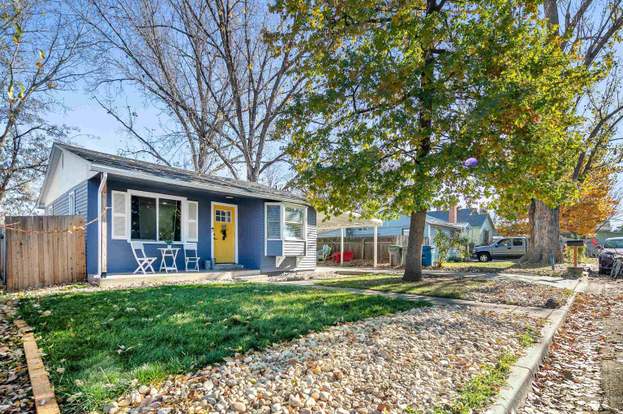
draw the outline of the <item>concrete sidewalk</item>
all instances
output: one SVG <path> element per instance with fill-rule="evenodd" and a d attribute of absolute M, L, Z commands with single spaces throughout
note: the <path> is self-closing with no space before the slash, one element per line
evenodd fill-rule
<path fill-rule="evenodd" d="M 525 314 L 541 318 L 547 318 L 556 310 L 537 307 L 526 307 L 513 305 L 489 303 L 457 299 L 438 297 L 401 293 L 385 292 L 367 289 L 361 289 L 315 285 L 313 280 L 270 282 L 278 284 L 302 286 L 325 290 L 338 291 L 344 291 L 352 293 L 368 295 L 377 295 L 386 297 L 403 299 L 415 301 L 425 301 L 435 305 L 456 306 L 464 306 L 492 311 Z"/>

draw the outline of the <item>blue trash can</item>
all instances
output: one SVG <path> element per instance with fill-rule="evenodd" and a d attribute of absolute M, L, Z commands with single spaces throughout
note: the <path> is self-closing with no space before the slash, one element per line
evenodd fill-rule
<path fill-rule="evenodd" d="M 422 266 L 428 267 L 432 266 L 432 246 L 428 245 L 423 245 L 422 248 Z"/>

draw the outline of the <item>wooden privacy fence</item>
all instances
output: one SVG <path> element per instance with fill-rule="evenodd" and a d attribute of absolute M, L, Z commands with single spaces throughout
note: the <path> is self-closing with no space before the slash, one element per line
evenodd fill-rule
<path fill-rule="evenodd" d="M 2 247 L 3 251 L 0 255 L 3 259 L 4 278 L 7 290 L 17 290 L 50 286 L 86 280 L 86 268 L 84 218 L 80 216 L 18 216 L 20 217 L 5 217 L 5 232 Z"/>

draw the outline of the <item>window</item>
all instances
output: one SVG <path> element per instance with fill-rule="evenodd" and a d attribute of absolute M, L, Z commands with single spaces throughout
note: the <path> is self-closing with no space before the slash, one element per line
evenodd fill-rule
<path fill-rule="evenodd" d="M 158 218 L 159 216 L 158 225 L 159 229 L 158 240 L 163 241 L 181 241 L 181 200 L 172 200 L 161 198 L 159 199 Z"/>
<path fill-rule="evenodd" d="M 137 240 L 157 240 L 156 236 L 157 228 L 157 214 L 156 199 L 152 198 L 136 196 L 131 196 L 131 238 Z"/>
<path fill-rule="evenodd" d="M 513 246 L 521 246 L 519 247 L 523 246 L 523 239 L 513 239 Z"/>
<path fill-rule="evenodd" d="M 266 208 L 266 239 L 281 239 L 281 206 L 277 204 L 267 205 Z"/>
<path fill-rule="evenodd" d="M 215 218 L 216 222 L 231 223 L 231 210 L 222 210 L 216 209 L 215 212 Z"/>
<path fill-rule="evenodd" d="M 74 215 L 75 213 L 75 192 L 72 190 L 68 195 L 68 205 L 69 203 L 68 210 L 68 215 Z"/>
<path fill-rule="evenodd" d="M 291 239 L 304 240 L 304 226 L 305 208 L 303 207 L 287 206 L 286 204 L 285 209 L 284 218 L 284 234 L 286 239 Z"/>
<path fill-rule="evenodd" d="M 609 249 L 618 249 L 623 248 L 623 239 L 607 239 L 604 244 L 604 248 Z"/>
<path fill-rule="evenodd" d="M 133 195 L 131 197 L 131 238 L 135 240 L 181 241 L 181 201 L 162 198 L 156 198 Z"/>
<path fill-rule="evenodd" d="M 511 240 L 509 239 L 503 239 L 499 241 L 498 240 L 497 246 L 500 247 L 510 247 L 511 245 Z"/>

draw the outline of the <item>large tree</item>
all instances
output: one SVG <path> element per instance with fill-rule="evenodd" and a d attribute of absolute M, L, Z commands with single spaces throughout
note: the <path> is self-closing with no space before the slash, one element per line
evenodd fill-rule
<path fill-rule="evenodd" d="M 567 54 L 580 57 L 580 64 L 589 70 L 600 72 L 607 75 L 593 87 L 578 91 L 576 98 L 577 111 L 586 116 L 586 124 L 582 131 L 582 142 L 571 161 L 559 168 L 570 170 L 572 178 L 578 187 L 582 187 L 585 180 L 590 179 L 593 170 L 597 170 L 603 167 L 609 168 L 621 161 L 621 153 L 613 133 L 623 118 L 623 102 L 618 97 L 620 81 L 617 61 L 617 46 L 620 42 L 620 36 L 623 25 L 623 2 L 619 0 L 567 0 L 563 1 L 545 0 L 543 11 L 552 32 L 552 42 Z M 559 241 L 560 227 L 560 212 L 565 200 L 549 201 L 539 197 L 531 199 L 528 216 L 530 231 L 530 241 L 525 261 L 532 263 L 547 263 L 552 256 L 559 262 L 562 258 Z"/>
<path fill-rule="evenodd" d="M 135 125 L 137 109 L 122 110 L 103 99 L 98 100 L 127 130 L 139 145 L 141 151 L 166 164 L 188 162 L 197 172 L 212 172 L 223 170 L 232 177 L 256 181 L 264 174 L 284 160 L 284 136 L 275 134 L 275 123 L 282 115 L 286 105 L 301 89 L 304 80 L 292 72 L 299 60 L 299 52 L 286 41 L 279 47 L 270 47 L 265 42 L 264 33 L 268 30 L 280 31 L 282 23 L 269 13 L 264 3 L 244 0 L 86 0 L 78 2 L 83 18 L 93 29 L 99 48 L 97 63 L 101 69 L 96 83 L 100 88 L 105 85 L 115 87 L 128 85 L 141 91 L 150 103 L 161 110 L 170 127 L 164 134 L 147 134 Z"/>
<path fill-rule="evenodd" d="M 67 127 L 50 124 L 45 118 L 48 111 L 61 106 L 54 100 L 58 92 L 69 87 L 83 75 L 80 58 L 86 49 L 83 39 L 83 30 L 67 12 L 62 3 L 51 1 L 28 0 L 3 2 L 0 6 L 0 201 L 2 213 L 16 214 L 32 211 L 37 182 L 46 165 L 50 142 L 54 139 L 66 139 Z"/>
<path fill-rule="evenodd" d="M 306 56 L 299 68 L 313 84 L 292 109 L 292 117 L 281 126 L 295 132 L 291 152 L 303 184 L 309 189 L 309 197 L 319 209 L 330 214 L 354 210 L 366 215 L 406 213 L 411 219 L 404 279 L 411 280 L 421 279 L 421 254 L 426 212 L 433 205 L 447 205 L 456 201 L 459 194 L 473 194 L 478 183 L 476 172 L 505 168 L 509 178 L 513 162 L 507 158 L 507 148 L 516 159 L 534 162 L 533 156 L 553 155 L 553 142 L 569 138 L 560 131 L 575 121 L 567 110 L 571 103 L 569 93 L 559 93 L 559 87 L 573 89 L 579 78 L 566 57 L 548 42 L 536 17 L 536 5 L 530 2 L 499 1 L 465 2 L 438 0 L 403 2 L 373 0 L 350 2 L 280 0 L 275 7 L 291 24 L 286 39 L 295 38 Z M 481 166 L 471 170 L 480 158 Z"/>

